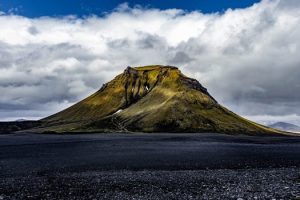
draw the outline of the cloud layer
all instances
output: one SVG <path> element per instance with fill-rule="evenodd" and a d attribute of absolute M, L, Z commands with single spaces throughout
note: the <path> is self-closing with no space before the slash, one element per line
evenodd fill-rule
<path fill-rule="evenodd" d="M 204 14 L 198 11 L 188 12 L 176 9 L 162 10 L 137 7 L 131 8 L 123 4 L 103 17 L 91 16 L 80 18 L 73 16 L 66 16 L 62 18 L 55 18 L 45 17 L 33 19 L 15 15 L 0 14 L 0 119 L 4 120 L 22 118 L 40 118 L 56 112 L 72 104 L 98 89 L 101 85 L 123 71 L 126 66 L 136 66 L 154 64 L 165 64 L 179 66 L 184 73 L 198 79 L 218 101 L 238 113 L 263 122 L 269 122 L 274 119 L 288 121 L 293 117 L 293 122 L 300 124 L 300 21 L 300 2 L 296 0 L 265 0 L 248 8 L 231 10 L 222 13 Z"/>

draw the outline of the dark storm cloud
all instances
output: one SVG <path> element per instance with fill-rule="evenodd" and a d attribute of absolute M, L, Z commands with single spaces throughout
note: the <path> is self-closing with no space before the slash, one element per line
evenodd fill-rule
<path fill-rule="evenodd" d="M 177 51 L 175 55 L 169 62 L 172 64 L 187 64 L 193 60 L 193 59 L 189 57 L 189 55 L 184 52 L 180 51 L 178 51 L 178 53 Z"/>
<path fill-rule="evenodd" d="M 143 34 L 143 36 L 141 36 L 141 38 L 136 41 L 137 47 L 137 48 L 142 49 L 151 49 L 166 48 L 168 46 L 164 38 L 157 36 L 158 35 Z M 142 34 L 141 32 L 140 34 Z"/>
<path fill-rule="evenodd" d="M 295 122 L 300 121 L 300 92 L 300 62 L 299 58 L 300 50 L 300 4 L 298 0 L 265 0 L 246 9 L 228 10 L 221 14 L 205 14 L 198 12 L 186 12 L 176 9 L 163 10 L 142 8 L 138 7 L 130 8 L 124 4 L 124 9 L 117 9 L 103 17 L 90 16 L 83 19 L 72 17 L 55 18 L 47 17 L 32 19 L 11 15 L 0 15 L 0 94 L 0 119 L 7 119 L 32 117 L 36 118 L 46 116 L 66 107 L 97 90 L 104 83 L 123 71 L 126 66 L 136 66 L 154 64 L 178 65 L 183 73 L 198 79 L 218 101 L 238 113 L 263 122 L 280 119 Z"/>
<path fill-rule="evenodd" d="M 35 35 L 39 33 L 38 29 L 36 27 L 32 26 L 28 28 L 28 32 L 32 34 L 33 35 Z"/>

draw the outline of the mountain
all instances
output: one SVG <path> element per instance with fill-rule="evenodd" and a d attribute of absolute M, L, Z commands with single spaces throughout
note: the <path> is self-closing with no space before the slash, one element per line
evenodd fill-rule
<path fill-rule="evenodd" d="M 96 92 L 87 98 L 60 112 L 41 120 L 42 125 L 37 128 L 32 129 L 32 131 L 43 132 L 200 132 L 212 132 L 232 134 L 246 134 L 250 135 L 269 134 L 284 134 L 284 132 L 277 130 L 252 122 L 237 115 L 219 104 L 197 80 L 184 76 L 177 67 L 155 65 L 156 66 L 133 67 L 127 67 L 124 72 L 115 77 L 113 80 L 105 84 Z"/>
<path fill-rule="evenodd" d="M 296 125 L 284 122 L 279 122 L 275 123 L 268 126 L 275 129 L 284 130 L 282 131 L 296 132 L 300 132 L 300 127 Z"/>

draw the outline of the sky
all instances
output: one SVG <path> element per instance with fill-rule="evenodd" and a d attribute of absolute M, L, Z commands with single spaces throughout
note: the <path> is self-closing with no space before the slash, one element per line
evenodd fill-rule
<path fill-rule="evenodd" d="M 280 121 L 288 122 L 300 125 L 300 1 L 296 0 L 231 1 L 227 0 L 191 1 L 155 1 L 105 1 L 63 0 L 59 1 L 17 0 L 2 1 L 0 7 L 0 120 L 33 119 L 40 119 L 67 107 L 98 90 L 102 84 L 110 80 L 120 73 L 128 66 L 136 66 L 157 64 L 178 66 L 183 73 L 198 80 L 219 102 L 238 114 L 264 124 Z"/>
<path fill-rule="evenodd" d="M 126 2 L 130 7 L 139 6 L 146 8 L 171 9 L 175 8 L 184 10 L 189 11 L 193 11 L 197 10 L 204 13 L 221 12 L 225 11 L 229 8 L 242 8 L 250 6 L 254 3 L 259 2 L 259 0 L 189 0 L 129 0 L 125 1 L 115 0 L 25 0 L 2 0 L 0 3 L 0 9 L 4 12 L 9 13 L 13 13 L 27 17 L 56 16 L 75 15 L 80 17 L 89 15 L 93 14 L 97 15 L 102 16 L 106 13 L 112 12 L 117 7 L 121 4 Z"/>

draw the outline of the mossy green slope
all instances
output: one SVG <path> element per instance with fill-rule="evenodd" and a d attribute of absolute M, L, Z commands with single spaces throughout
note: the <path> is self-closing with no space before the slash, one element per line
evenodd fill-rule
<path fill-rule="evenodd" d="M 178 68 L 169 66 L 147 66 L 134 68 L 128 67 L 124 72 L 108 83 L 103 86 L 99 91 L 87 98 L 65 110 L 42 120 L 44 123 L 40 130 L 63 132 L 77 131 L 84 132 L 94 131 L 105 132 L 123 131 L 138 132 L 214 132 L 232 134 L 246 134 L 250 135 L 261 134 L 283 134 L 285 133 L 252 122 L 241 117 L 228 110 L 219 104 L 197 80 L 189 78 L 183 75 Z"/>

